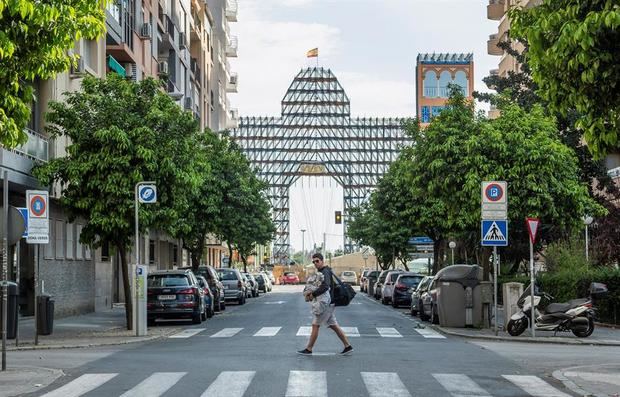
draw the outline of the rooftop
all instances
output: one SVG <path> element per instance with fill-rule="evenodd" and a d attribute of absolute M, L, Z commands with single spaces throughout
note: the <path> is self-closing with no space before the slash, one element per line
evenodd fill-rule
<path fill-rule="evenodd" d="M 424 64 L 467 64 L 473 61 L 473 53 L 433 53 L 431 54 L 427 53 L 422 54 L 418 54 L 417 58 L 417 62 Z"/>

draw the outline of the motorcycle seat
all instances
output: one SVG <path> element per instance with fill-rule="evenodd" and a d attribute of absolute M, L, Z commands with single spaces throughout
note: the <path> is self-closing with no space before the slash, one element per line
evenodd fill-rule
<path fill-rule="evenodd" d="M 546 313 L 552 313 L 565 312 L 571 309 L 572 307 L 571 303 L 550 303 L 545 310 Z"/>

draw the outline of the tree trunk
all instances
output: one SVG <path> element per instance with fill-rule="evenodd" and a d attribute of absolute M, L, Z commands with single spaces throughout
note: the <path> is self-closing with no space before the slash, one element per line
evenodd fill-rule
<path fill-rule="evenodd" d="M 229 251 L 229 258 L 228 267 L 231 268 L 232 268 L 232 263 L 233 249 L 231 243 L 227 242 L 227 244 Z"/>
<path fill-rule="evenodd" d="M 192 266 L 192 270 L 193 272 L 197 272 L 200 264 L 200 254 L 196 251 L 190 251 Z"/>
<path fill-rule="evenodd" d="M 243 255 L 241 255 L 241 258 L 243 263 L 244 269 L 244 273 L 247 273 L 247 258 Z"/>
<path fill-rule="evenodd" d="M 439 271 L 440 267 L 439 261 L 440 259 L 440 254 L 439 250 L 440 250 L 441 239 L 436 239 L 438 240 L 434 240 L 433 244 L 434 248 L 433 253 L 433 275 L 438 273 L 437 272 Z"/>
<path fill-rule="evenodd" d="M 123 285 L 125 301 L 126 313 L 126 320 L 127 330 L 133 330 L 132 316 L 133 306 L 128 266 L 125 247 L 121 244 L 115 244 L 120 255 L 122 276 L 123 280 Z"/>

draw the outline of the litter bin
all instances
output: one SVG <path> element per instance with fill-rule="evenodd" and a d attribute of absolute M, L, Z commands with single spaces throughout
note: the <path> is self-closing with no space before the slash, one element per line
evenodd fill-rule
<path fill-rule="evenodd" d="M 37 329 L 39 335 L 49 335 L 53 332 L 54 310 L 54 301 L 51 295 L 47 294 L 43 294 L 38 297 Z"/>
<path fill-rule="evenodd" d="M 482 304 L 480 283 L 482 279 L 482 269 L 476 265 L 451 265 L 439 271 L 436 276 L 438 313 L 440 325 L 450 327 L 480 326 L 482 322 Z"/>
<path fill-rule="evenodd" d="M 8 285 L 7 319 L 7 339 L 15 339 L 17 334 L 18 314 L 18 285 L 13 282 L 2 282 L 0 284 L 3 288 Z M 0 319 L 3 318 L 2 291 L 0 288 Z"/>

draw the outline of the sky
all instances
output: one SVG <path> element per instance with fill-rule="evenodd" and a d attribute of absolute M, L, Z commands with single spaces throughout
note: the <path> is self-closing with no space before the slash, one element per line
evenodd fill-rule
<path fill-rule="evenodd" d="M 239 0 L 238 23 L 231 23 L 231 32 L 239 38 L 239 57 L 230 61 L 232 69 L 239 73 L 239 93 L 231 96 L 232 106 L 238 108 L 240 116 L 279 116 L 280 102 L 295 75 L 304 67 L 316 65 L 316 60 L 305 58 L 306 51 L 319 47 L 319 65 L 331 69 L 351 99 L 351 116 L 396 117 L 412 117 L 415 112 L 415 60 L 418 53 L 447 52 L 474 52 L 474 90 L 489 91 L 482 81 L 491 69 L 497 68 L 499 57 L 487 55 L 486 47 L 489 35 L 497 31 L 498 22 L 486 19 L 487 0 Z M 291 189 L 291 242 L 296 251 L 302 247 L 302 229 L 306 229 L 304 241 L 306 248 L 322 241 L 324 232 L 328 233 L 326 248 L 333 250 L 342 246 L 342 228 L 334 225 L 334 210 L 342 210 L 342 188 L 326 178 L 300 178 Z"/>

